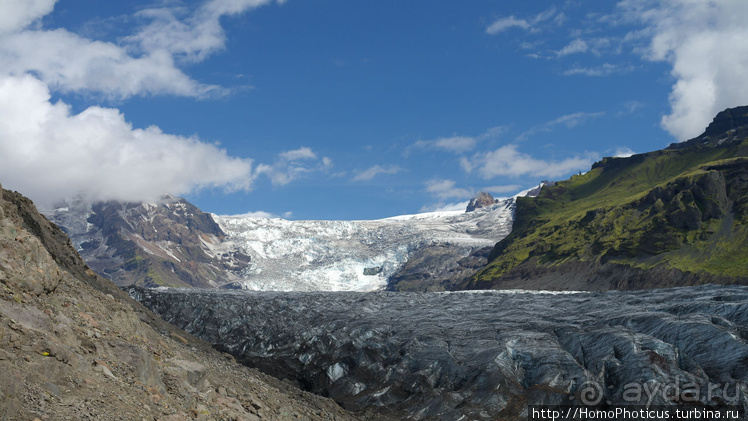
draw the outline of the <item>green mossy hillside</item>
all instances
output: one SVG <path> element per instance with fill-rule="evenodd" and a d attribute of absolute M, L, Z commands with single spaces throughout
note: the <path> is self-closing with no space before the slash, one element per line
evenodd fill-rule
<path fill-rule="evenodd" d="M 658 266 L 679 273 L 695 274 L 710 282 L 716 280 L 745 279 L 748 275 L 748 136 L 735 138 L 736 133 L 742 135 L 745 131 L 732 129 L 721 137 L 717 133 L 659 151 L 622 158 L 606 158 L 595 164 L 589 172 L 544 187 L 537 198 L 518 198 L 513 232 L 495 246 L 489 258 L 489 264 L 462 287 L 468 289 L 501 288 L 503 281 L 512 277 L 517 288 L 517 278 L 530 278 L 537 272 L 548 273 L 560 268 L 583 263 L 592 269 L 608 265 L 648 270 Z M 564 289 L 562 278 L 551 289 Z"/>

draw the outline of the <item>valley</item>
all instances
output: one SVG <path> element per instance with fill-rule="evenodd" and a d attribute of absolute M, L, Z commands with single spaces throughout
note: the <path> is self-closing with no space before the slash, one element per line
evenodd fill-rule
<path fill-rule="evenodd" d="M 304 221 L 209 214 L 177 196 L 141 203 L 71 201 L 44 212 L 63 229 L 51 224 L 19 193 L 4 192 L 5 203 L 3 279 L 6 294 L 0 312 L 12 333 L 2 334 L 13 350 L 2 361 L 30 361 L 35 348 L 72 367 L 81 379 L 64 384 L 76 398 L 89 394 L 84 384 L 104 385 L 96 373 L 115 380 L 125 375 L 127 399 L 136 403 L 140 386 L 180 409 L 172 411 L 156 404 L 144 411 L 233 413 L 261 419 L 284 419 L 287 408 L 267 403 L 288 393 L 304 397 L 290 409 L 300 415 L 306 403 L 340 419 L 487 420 L 528 418 L 528 405 L 680 405 L 721 409 L 748 407 L 748 242 L 748 106 L 721 112 L 701 137 L 659 151 L 598 161 L 589 171 L 500 200 L 480 193 L 464 211 L 425 213 L 365 221 Z M 259 404 L 259 388 L 248 394 L 229 392 L 215 372 L 228 373 L 233 359 L 263 372 L 276 389 Z M 37 390 L 42 379 L 34 377 L 23 392 L 13 388 L 14 377 L 0 380 L 14 400 L 5 400 L 8 409 L 22 414 L 19 402 Z M 260 374 L 245 373 L 225 380 L 233 389 Z M 51 398 L 32 408 L 41 414 L 60 403 Z M 216 363 L 210 346 L 224 353 L 228 366 Z M 142 365 L 157 366 L 161 377 L 147 377 Z M 159 345 L 142 353 L 142 334 Z M 107 319 L 101 301 L 123 314 Z M 688 395 L 649 392 L 684 387 Z M 205 350 L 198 355 L 182 349 L 178 342 Z M 195 362 L 209 383 L 194 380 Z M 41 242 L 55 263 L 51 263 L 35 242 Z M 631 390 L 650 391 L 632 400 Z M 86 409 L 93 414 L 105 407 L 104 403 Z M 87 290 L 79 299 L 68 295 L 77 290 Z M 104 337 L 112 351 L 97 342 Z M 137 316 L 151 327 L 137 325 Z M 119 323 L 135 328 L 119 330 Z M 32 266 L 17 263 L 28 258 Z"/>

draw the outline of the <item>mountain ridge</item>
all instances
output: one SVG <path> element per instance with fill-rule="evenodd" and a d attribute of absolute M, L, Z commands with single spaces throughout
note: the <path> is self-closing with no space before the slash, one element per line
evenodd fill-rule
<path fill-rule="evenodd" d="M 221 216 L 203 212 L 184 199 L 168 196 L 158 203 L 122 203 L 113 201 L 90 204 L 82 200 L 66 203 L 44 212 L 56 223 L 65 228 L 77 249 L 92 269 L 121 286 L 131 285 L 266 290 L 421 290 L 451 290 L 487 262 L 487 248 L 508 233 L 514 213 L 514 198 L 491 199 L 468 212 L 453 211 L 403 215 L 376 220 L 348 221 L 293 221 L 277 218 L 262 218 L 242 216 Z M 533 194 L 536 189 L 519 194 Z"/>
<path fill-rule="evenodd" d="M 98 273 L 112 280 L 119 285 L 135 284 L 148 286 L 213 287 L 240 279 L 238 273 L 249 264 L 251 258 L 237 249 L 215 254 L 212 247 L 220 244 L 225 235 L 211 215 L 202 211 L 184 199 L 167 195 L 159 202 L 126 203 L 115 201 L 89 203 L 83 199 L 63 204 L 44 212 L 69 234 L 76 248 L 90 266 Z"/>
<path fill-rule="evenodd" d="M 517 199 L 517 213 L 512 232 L 495 246 L 489 258 L 490 263 L 460 287 L 468 289 L 501 288 L 599 289 L 635 289 L 708 283 L 748 283 L 744 269 L 748 263 L 748 124 L 748 106 L 722 111 L 703 135 L 686 142 L 660 150 L 624 158 L 606 158 L 594 164 L 589 172 L 545 187 L 535 199 Z"/>

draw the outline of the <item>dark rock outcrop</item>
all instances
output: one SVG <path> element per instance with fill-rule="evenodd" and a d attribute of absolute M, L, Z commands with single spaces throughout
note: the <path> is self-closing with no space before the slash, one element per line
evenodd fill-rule
<path fill-rule="evenodd" d="M 475 197 L 471 199 L 466 208 L 466 212 L 471 212 L 477 209 L 491 206 L 498 202 L 489 193 L 485 192 L 479 192 Z"/>
<path fill-rule="evenodd" d="M 387 290 L 392 291 L 408 291 L 415 292 L 438 291 L 447 291 L 454 290 L 476 272 L 487 264 L 492 247 L 486 247 L 474 249 L 469 249 L 449 244 L 434 244 L 417 249 L 405 264 L 389 278 Z"/>
<path fill-rule="evenodd" d="M 741 107 L 730 108 L 718 113 L 706 129 L 704 134 L 700 137 L 704 138 L 716 136 L 723 136 L 726 134 L 734 134 L 729 132 L 738 130 L 748 126 L 748 106 L 739 106 Z"/>
<path fill-rule="evenodd" d="M 612 405 L 628 404 L 733 406 L 747 406 L 748 380 L 748 287 L 704 286 L 650 291 L 564 294 L 492 292 L 454 293 L 264 293 L 218 291 L 129 289 L 130 294 L 170 322 L 265 371 L 331 397 L 348 409 L 374 408 L 378 411 L 404 410 L 410 419 L 486 420 L 527 418 L 527 404 Z M 675 387 L 690 393 L 672 395 Z"/>

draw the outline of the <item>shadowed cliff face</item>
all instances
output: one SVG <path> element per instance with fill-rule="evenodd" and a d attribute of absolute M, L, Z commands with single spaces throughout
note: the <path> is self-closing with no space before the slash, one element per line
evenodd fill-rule
<path fill-rule="evenodd" d="M 719 406 L 729 401 L 725 396 L 736 397 L 740 405 L 747 405 L 748 359 L 748 287 L 701 287 L 637 292 L 577 293 L 571 294 L 487 292 L 463 293 L 255 293 L 245 292 L 129 289 L 130 294 L 170 322 L 235 355 L 239 359 L 279 377 L 292 379 L 306 388 L 329 396 L 348 408 L 374 407 L 381 411 L 397 409 L 407 412 L 412 419 L 487 420 L 522 418 L 528 404 L 687 404 L 682 396 L 669 396 L 676 384 L 682 389 L 686 383 L 704 404 Z M 718 385 L 708 397 L 709 384 Z M 638 389 L 639 397 L 627 393 Z"/>
<path fill-rule="evenodd" d="M 108 280 L 97 275 L 85 265 L 65 234 L 38 212 L 30 200 L 0 187 L 0 420 L 187 420 L 330 419 L 350 420 L 359 419 L 344 411 L 332 401 L 304 392 L 236 363 L 230 356 L 220 354 L 204 342 L 168 324 L 139 304 Z"/>

